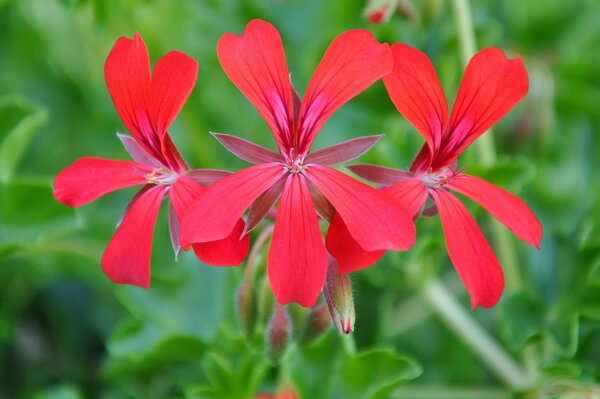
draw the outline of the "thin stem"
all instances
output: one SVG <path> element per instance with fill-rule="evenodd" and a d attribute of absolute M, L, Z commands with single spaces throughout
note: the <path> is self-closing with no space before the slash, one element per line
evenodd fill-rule
<path fill-rule="evenodd" d="M 513 390 L 520 391 L 531 389 L 536 384 L 536 378 L 526 371 L 509 356 L 503 348 L 458 302 L 440 281 L 433 279 L 424 285 L 422 293 L 424 298 L 430 305 L 435 312 L 448 327 L 452 331 L 504 382 Z"/>
<path fill-rule="evenodd" d="M 341 337 L 344 347 L 345 351 L 349 354 L 355 354 L 356 352 L 356 345 L 353 334 L 349 334 Z"/>
<path fill-rule="evenodd" d="M 265 227 L 261 232 L 255 241 L 249 254 L 244 275 L 244 277 L 248 282 L 252 279 L 259 257 L 262 248 L 266 242 L 271 236 L 273 232 L 274 226 L 271 224 Z"/>

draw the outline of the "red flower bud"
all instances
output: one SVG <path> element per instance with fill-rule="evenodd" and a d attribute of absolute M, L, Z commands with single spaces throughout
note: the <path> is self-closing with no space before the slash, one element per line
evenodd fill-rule
<path fill-rule="evenodd" d="M 322 304 L 311 308 L 309 313 L 304 322 L 304 328 L 301 337 L 301 343 L 307 344 L 313 341 L 323 334 L 330 326 L 330 318 L 327 307 Z"/>
<path fill-rule="evenodd" d="M 266 342 L 265 344 L 267 355 L 272 363 L 277 364 L 283 355 L 291 336 L 291 320 L 284 306 L 277 303 L 275 312 L 268 323 L 265 336 Z"/>
<path fill-rule="evenodd" d="M 337 262 L 334 257 L 329 257 L 329 263 L 326 283 L 324 287 L 324 292 L 326 300 L 333 323 L 341 334 L 349 334 L 353 331 L 355 319 L 355 311 L 351 283 L 348 274 L 344 274 L 338 273 L 338 267 Z"/>

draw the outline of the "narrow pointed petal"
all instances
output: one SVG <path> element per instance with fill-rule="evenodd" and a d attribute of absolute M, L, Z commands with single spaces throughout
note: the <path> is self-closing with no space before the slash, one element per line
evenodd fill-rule
<path fill-rule="evenodd" d="M 187 55 L 183 53 L 175 51 L 171 51 L 162 57 L 157 63 L 154 69 L 150 85 L 150 94 L 148 104 L 148 110 L 154 130 L 159 136 L 161 142 L 164 135 L 181 110 L 192 91 L 196 82 L 198 69 L 198 63 Z"/>
<path fill-rule="evenodd" d="M 329 166 L 337 165 L 356 159 L 371 149 L 384 135 L 376 135 L 374 136 L 365 136 L 343 142 L 308 154 L 305 159 L 304 164 L 314 163 Z"/>
<path fill-rule="evenodd" d="M 241 216 L 254 200 L 280 179 L 286 171 L 280 164 L 260 164 L 237 172 L 218 181 L 210 187 L 190 205 L 183 218 L 181 225 L 181 244 L 185 249 L 194 243 L 213 241 L 227 237 L 233 230 Z M 203 221 L 198 225 L 197 221 Z"/>
<path fill-rule="evenodd" d="M 143 174 L 152 172 L 152 168 L 144 164 L 130 161 L 121 161 L 90 157 L 85 157 L 77 160 L 58 174 L 54 182 L 54 196 L 59 202 L 72 207 L 82 206 L 110 192 L 127 187 L 147 183 Z"/>
<path fill-rule="evenodd" d="M 340 273 L 351 273 L 368 267 L 374 264 L 385 254 L 386 250 L 366 251 L 361 246 L 352 236 L 348 230 L 339 213 L 335 213 L 331 220 L 330 226 L 326 236 L 326 247 L 328 252 L 337 260 Z"/>
<path fill-rule="evenodd" d="M 176 214 L 176 213 L 172 204 L 169 204 L 168 212 L 169 220 L 168 218 L 169 224 L 169 233 L 173 250 L 175 255 L 175 259 L 177 260 L 181 249 L 180 241 L 179 237 L 180 227 L 179 219 Z"/>
<path fill-rule="evenodd" d="M 528 90 L 528 78 L 526 69 L 520 57 L 511 60 L 507 59 L 502 50 L 495 48 L 487 48 L 477 53 L 468 64 L 451 113 L 447 137 L 444 138 L 444 148 L 435 164 L 445 165 L 450 164 L 467 146 L 498 121 L 524 97 Z"/>
<path fill-rule="evenodd" d="M 431 157 L 436 153 L 440 146 L 443 130 L 448 118 L 448 109 L 446 98 L 433 65 L 425 53 L 402 43 L 393 43 L 392 50 L 394 61 L 394 70 L 383 79 L 390 98 L 398 110 L 419 132 L 427 142 Z"/>
<path fill-rule="evenodd" d="M 213 184 L 217 181 L 232 174 L 232 172 L 224 170 L 214 169 L 195 169 L 193 170 L 189 170 L 186 174 L 187 177 L 195 181 L 205 187 L 207 187 Z"/>
<path fill-rule="evenodd" d="M 414 218 L 419 215 L 425 204 L 428 197 L 428 192 L 421 179 L 415 177 L 410 179 L 402 181 L 386 188 L 382 189 L 383 192 L 391 196 L 401 202 L 408 211 L 410 215 Z"/>
<path fill-rule="evenodd" d="M 293 174 L 288 179 L 283 192 L 274 229 L 272 242 L 269 253 L 267 267 L 268 278 L 275 295 L 280 304 L 296 302 L 305 307 L 313 306 L 316 302 L 325 282 L 327 270 L 327 258 L 315 210 L 311 198 L 307 183 L 304 178 L 297 174 Z"/>
<path fill-rule="evenodd" d="M 159 168 L 163 166 L 159 160 L 152 155 L 148 153 L 144 147 L 136 141 L 133 137 L 119 133 L 117 133 L 117 136 L 122 143 L 128 153 L 134 161 L 145 164 L 149 165 L 155 168 Z"/>
<path fill-rule="evenodd" d="M 542 227 L 539 221 L 526 204 L 520 199 L 514 195 L 477 177 L 469 175 L 459 175 L 445 187 L 458 192 L 470 198 L 481 205 L 514 234 L 522 240 L 540 250 L 540 242 L 543 234 Z"/>
<path fill-rule="evenodd" d="M 158 138 L 153 132 L 146 105 L 149 96 L 150 84 L 150 66 L 148 53 L 144 41 L 137 32 L 133 39 L 123 37 L 119 38 L 111 50 L 105 63 L 104 71 L 106 84 L 118 113 L 128 130 L 141 145 L 156 158 L 160 158 L 160 150 Z"/>
<path fill-rule="evenodd" d="M 150 267 L 152 243 L 155 224 L 162 200 L 166 192 L 165 187 L 155 186 L 146 191 L 133 203 L 122 221 L 104 253 L 101 262 L 103 271 L 114 283 L 136 285 L 147 289 L 150 284 Z"/>
<path fill-rule="evenodd" d="M 264 21 L 256 19 L 249 22 L 244 33 L 240 36 L 229 33 L 224 34 L 220 39 L 217 45 L 217 52 L 219 60 L 225 72 L 229 78 L 258 110 L 266 121 L 274 135 L 280 149 L 290 148 L 292 143 L 291 130 L 293 123 L 293 113 L 292 92 L 283 45 L 278 31 L 270 24 Z"/>
<path fill-rule="evenodd" d="M 242 237 L 242 232 L 244 227 L 244 223 L 243 219 L 239 218 L 230 234 L 223 238 L 204 243 L 194 244 L 193 249 L 197 257 L 205 263 L 217 266 L 237 266 L 245 259 L 248 254 L 249 246 L 249 237 Z M 179 222 L 186 213 L 187 209 L 206 189 L 194 180 L 186 176 L 182 176 L 170 187 L 169 196 Z M 199 219 L 194 222 L 198 226 L 204 224 L 205 220 Z"/>
<path fill-rule="evenodd" d="M 335 214 L 331 222 L 326 238 L 326 247 L 329 253 L 338 260 L 339 268 L 341 273 L 350 273 L 370 266 L 377 262 L 384 254 L 385 250 L 371 251 L 365 251 L 350 234 L 342 219 L 339 214 Z M 428 195 L 426 188 L 420 179 L 416 178 L 412 178 L 382 189 L 381 191 L 400 201 L 414 218 L 420 212 L 424 205 Z"/>
<path fill-rule="evenodd" d="M 365 180 L 378 184 L 386 186 L 410 179 L 414 177 L 414 173 L 399 169 L 369 164 L 357 164 L 345 166 L 346 168 Z"/>
<path fill-rule="evenodd" d="M 276 162 L 280 162 L 283 160 L 281 155 L 269 149 L 244 139 L 236 136 L 211 132 L 211 133 L 225 148 L 239 158 L 246 161 L 254 164 Z"/>
<path fill-rule="evenodd" d="M 365 251 L 372 251 L 384 249 L 406 250 L 414 244 L 415 236 L 415 227 L 411 217 L 406 209 L 395 199 L 334 169 L 318 165 L 313 165 L 305 171 L 308 178 L 331 203 L 342 218 L 350 233 Z"/>
<path fill-rule="evenodd" d="M 329 201 L 315 186 L 315 185 L 308 180 L 308 183 L 311 194 L 312 199 L 316 210 L 320 217 L 330 222 L 335 213 L 335 209 Z"/>
<path fill-rule="evenodd" d="M 252 204 L 249 209 L 245 227 L 243 232 L 244 236 L 254 229 L 264 218 L 273 207 L 280 196 L 287 180 L 286 176 L 283 176 L 256 199 Z"/>
<path fill-rule="evenodd" d="M 299 153 L 307 153 L 314 139 L 323 125 L 337 109 L 370 86 L 375 82 L 391 72 L 393 65 L 393 61 L 389 45 L 378 43 L 372 34 L 365 30 L 350 30 L 338 36 L 327 49 L 308 86 L 305 94 L 300 112 L 299 129 Z"/>
<path fill-rule="evenodd" d="M 431 194 L 437 206 L 440 216 L 450 259 L 469 293 L 473 308 L 480 306 L 488 308 L 494 306 L 500 298 L 504 287 L 504 279 L 502 270 L 493 252 L 476 223 L 463 204 L 452 194 L 444 190 L 431 190 Z"/>

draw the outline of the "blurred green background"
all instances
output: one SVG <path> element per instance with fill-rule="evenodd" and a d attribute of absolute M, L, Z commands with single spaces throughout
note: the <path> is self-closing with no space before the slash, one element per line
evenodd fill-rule
<path fill-rule="evenodd" d="M 481 160 L 473 147 L 459 160 L 469 171 L 517 194 L 529 204 L 545 226 L 541 252 L 535 251 L 500 229 L 480 208 L 467 201 L 508 273 L 504 297 L 495 308 L 470 310 L 468 298 L 447 257 L 438 217 L 418 221 L 418 245 L 407 253 L 389 253 L 375 266 L 352 276 L 358 316 L 353 341 L 341 338 L 333 327 L 309 345 L 297 339 L 304 327 L 306 310 L 289 306 L 295 336 L 278 365 L 271 365 L 264 352 L 264 326 L 273 309 L 260 272 L 254 280 L 256 295 L 261 295 L 257 328 L 252 339 L 245 339 L 236 312 L 234 296 L 244 270 L 206 267 L 188 253 L 174 262 L 163 209 L 156 229 L 150 290 L 112 285 L 99 268 L 101 255 L 134 190 L 116 192 L 75 211 L 59 204 L 51 196 L 52 177 L 77 158 L 88 155 L 117 159 L 128 158 L 114 132 L 124 130 L 103 82 L 103 62 L 117 37 L 142 33 L 154 62 L 170 49 L 185 51 L 200 62 L 199 82 L 170 132 L 191 166 L 238 170 L 246 165 L 219 147 L 208 131 L 236 134 L 274 148 L 264 120 L 223 74 L 215 55 L 216 40 L 226 31 L 241 33 L 248 20 L 259 17 L 274 23 L 282 35 L 294 84 L 301 94 L 327 45 L 342 31 L 363 26 L 384 42 L 404 41 L 423 50 L 432 58 L 451 104 L 464 68 L 453 2 L 440 0 L 404 0 L 388 22 L 377 26 L 366 23 L 363 0 L 210 0 L 204 1 L 0 0 L 0 398 L 249 398 L 259 391 L 274 392 L 282 382 L 295 385 L 303 399 L 334 398 L 600 398 L 600 208 L 599 201 L 600 165 L 600 2 L 590 0 L 473 1 L 471 5 L 478 47 L 496 46 L 523 57 L 531 78 L 529 95 L 493 129 L 498 161 Z M 362 161 L 407 168 L 423 139 L 395 110 L 380 82 L 343 107 L 323 128 L 314 148 L 362 135 L 385 133 L 386 137 Z"/>

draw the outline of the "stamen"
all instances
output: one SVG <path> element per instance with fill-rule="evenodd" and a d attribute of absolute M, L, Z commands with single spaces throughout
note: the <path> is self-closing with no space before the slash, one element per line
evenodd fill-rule
<path fill-rule="evenodd" d="M 160 185 L 170 185 L 174 183 L 177 179 L 177 175 L 170 170 L 163 167 L 155 169 L 150 173 L 145 175 L 146 180 L 151 184 Z"/>

